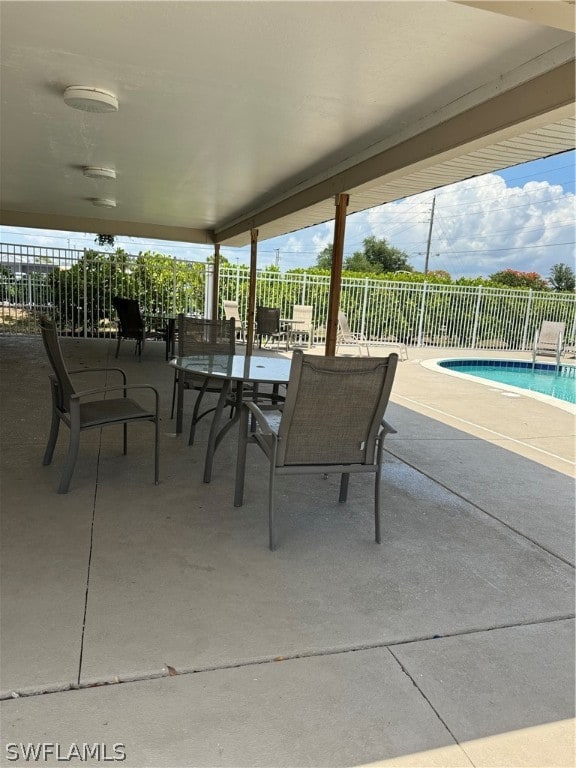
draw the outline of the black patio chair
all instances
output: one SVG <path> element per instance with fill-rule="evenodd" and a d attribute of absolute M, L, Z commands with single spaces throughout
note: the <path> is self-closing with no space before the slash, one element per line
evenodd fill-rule
<path fill-rule="evenodd" d="M 242 507 L 243 501 L 247 443 L 256 443 L 269 460 L 269 544 L 271 551 L 276 548 L 274 509 L 274 482 L 277 475 L 341 473 L 339 502 L 346 501 L 350 473 L 372 473 L 375 478 L 374 499 L 375 541 L 381 543 L 380 494 L 383 442 L 386 434 L 395 431 L 384 419 L 399 357 L 395 352 L 384 358 L 346 358 L 306 355 L 300 350 L 294 350 L 285 403 L 281 413 L 266 414 L 273 406 L 266 409 L 247 399 L 242 403 L 241 426 L 238 447 L 234 505 Z M 247 429 L 250 415 L 256 422 L 256 429 Z"/>
<path fill-rule="evenodd" d="M 288 336 L 287 332 L 281 329 L 280 318 L 280 309 L 261 306 L 257 306 L 256 311 L 256 331 L 259 343 L 259 348 L 262 348 L 263 339 L 265 339 L 264 346 L 272 341 L 276 341 L 278 348 L 280 347 L 280 341 L 284 339 L 288 350 Z"/>
<path fill-rule="evenodd" d="M 64 422 L 70 430 L 68 451 L 58 490 L 59 493 L 67 493 L 73 473 L 79 448 L 81 431 L 112 425 L 123 425 L 123 454 L 127 453 L 127 424 L 149 420 L 155 424 L 155 484 L 159 483 L 159 395 L 157 389 L 149 385 L 128 385 L 125 372 L 119 368 L 90 368 L 74 370 L 68 370 L 64 361 L 57 334 L 55 323 L 47 318 L 41 318 L 40 325 L 44 346 L 54 373 L 50 376 L 52 396 L 52 419 L 50 433 L 43 461 L 44 466 L 51 463 L 59 432 L 60 422 Z M 70 377 L 74 374 L 85 374 L 95 372 L 119 372 L 122 378 L 122 384 L 81 390 L 75 388 Z M 154 394 L 155 409 L 146 408 L 127 396 L 127 391 L 136 389 L 149 390 Z M 122 397 L 108 397 L 110 393 L 122 392 Z M 94 396 L 102 396 L 107 399 L 94 400 Z M 91 399 L 82 401 L 86 397 Z"/>
<path fill-rule="evenodd" d="M 115 358 L 118 358 L 122 339 L 132 339 L 136 341 L 135 353 L 141 359 L 145 338 L 145 324 L 141 314 L 139 304 L 137 300 L 118 297 L 112 297 L 112 304 L 117 312 L 119 323 L 116 352 Z"/>

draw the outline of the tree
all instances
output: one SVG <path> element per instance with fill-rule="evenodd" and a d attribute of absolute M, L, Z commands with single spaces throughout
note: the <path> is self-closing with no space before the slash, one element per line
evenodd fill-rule
<path fill-rule="evenodd" d="M 429 270 L 427 274 L 428 277 L 435 277 L 446 280 L 451 282 L 452 279 L 450 273 L 445 270 L 440 269 L 436 270 Z"/>
<path fill-rule="evenodd" d="M 401 270 L 412 272 L 413 268 L 408 262 L 408 254 L 395 247 L 389 245 L 385 239 L 378 240 L 371 236 L 363 240 L 363 251 L 356 252 L 344 260 L 344 269 L 350 271 L 380 273 Z M 328 244 L 317 256 L 317 267 L 323 269 L 332 269 L 333 244 Z"/>
<path fill-rule="evenodd" d="M 576 287 L 576 276 L 574 270 L 563 262 L 552 266 L 549 280 L 555 291 L 566 291 L 573 292 Z"/>
<path fill-rule="evenodd" d="M 499 286 L 503 286 L 519 288 L 528 288 L 539 291 L 547 290 L 547 282 L 537 272 L 523 272 L 511 269 L 507 269 L 493 274 L 489 276 L 490 281 Z"/>
<path fill-rule="evenodd" d="M 321 269 L 325 269 L 330 270 L 332 265 L 333 245 L 329 243 L 317 256 L 317 267 Z"/>
<path fill-rule="evenodd" d="M 369 263 L 374 267 L 376 272 L 394 272 L 398 270 L 413 271 L 413 267 L 408 262 L 408 254 L 399 249 L 389 245 L 384 238 L 378 240 L 373 236 L 363 239 L 363 254 Z"/>
<path fill-rule="evenodd" d="M 366 273 L 370 273 L 378 271 L 372 263 L 370 263 L 365 254 L 360 252 L 356 252 L 352 256 L 345 258 L 343 266 L 345 270 L 350 271 Z"/>

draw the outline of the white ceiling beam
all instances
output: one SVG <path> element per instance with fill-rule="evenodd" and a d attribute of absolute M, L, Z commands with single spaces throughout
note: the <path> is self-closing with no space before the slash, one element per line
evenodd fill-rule
<path fill-rule="evenodd" d="M 201 244 L 214 244 L 214 238 L 212 230 L 203 230 L 183 227 L 167 226 L 149 223 L 68 216 L 6 210 L 0 210 L 0 223 L 4 226 L 9 226 L 104 234 L 118 236 L 124 236 Z"/>
<path fill-rule="evenodd" d="M 539 0 L 535 2 L 524 2 L 524 0 L 452 0 L 456 3 L 530 22 L 535 24 L 572 32 L 576 31 L 575 5 L 573 0 Z"/>

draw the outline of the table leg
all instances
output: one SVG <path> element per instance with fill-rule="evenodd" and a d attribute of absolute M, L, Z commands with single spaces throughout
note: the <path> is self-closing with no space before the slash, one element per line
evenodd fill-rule
<path fill-rule="evenodd" d="M 166 347 L 166 359 L 168 362 L 170 356 L 174 357 L 175 349 L 175 319 L 172 318 L 168 320 L 166 331 L 166 337 L 165 341 Z"/>
<path fill-rule="evenodd" d="M 229 397 L 231 386 L 231 382 L 227 380 L 224 382 L 212 420 L 209 435 L 205 461 L 204 476 L 203 480 L 206 484 L 211 482 L 211 478 L 214 454 L 216 449 L 224 436 L 240 417 L 240 408 L 242 401 L 242 383 L 240 382 L 236 385 L 235 398 L 236 403 L 234 417 L 227 422 L 219 431 L 218 428 L 220 423 L 221 417 Z"/>

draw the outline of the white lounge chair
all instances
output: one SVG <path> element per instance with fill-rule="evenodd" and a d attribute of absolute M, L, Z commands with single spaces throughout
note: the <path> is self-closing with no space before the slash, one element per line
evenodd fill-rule
<path fill-rule="evenodd" d="M 362 355 L 362 348 L 365 347 L 367 356 L 370 356 L 370 346 L 383 347 L 396 347 L 399 351 L 399 360 L 408 360 L 408 351 L 406 345 L 402 342 L 390 341 L 368 340 L 363 334 L 351 332 L 346 314 L 340 310 L 338 313 L 338 325 L 337 348 L 343 344 L 351 344 L 357 346 L 360 355 Z"/>
<path fill-rule="evenodd" d="M 222 301 L 226 321 L 234 318 L 235 322 L 236 341 L 245 342 L 245 324 L 241 321 L 239 313 L 239 305 L 237 301 L 228 300 Z"/>
<path fill-rule="evenodd" d="M 540 328 L 535 334 L 532 353 L 532 362 L 535 363 L 537 355 L 551 356 L 556 358 L 556 364 L 560 365 L 560 358 L 563 352 L 564 346 L 564 335 L 566 324 L 562 322 L 543 321 Z"/>
<path fill-rule="evenodd" d="M 313 312 L 315 308 L 311 305 L 294 305 L 293 309 L 292 318 L 290 321 L 290 343 L 293 343 L 296 338 L 302 339 L 303 336 L 307 338 L 308 347 L 313 347 L 314 341 Z"/>

